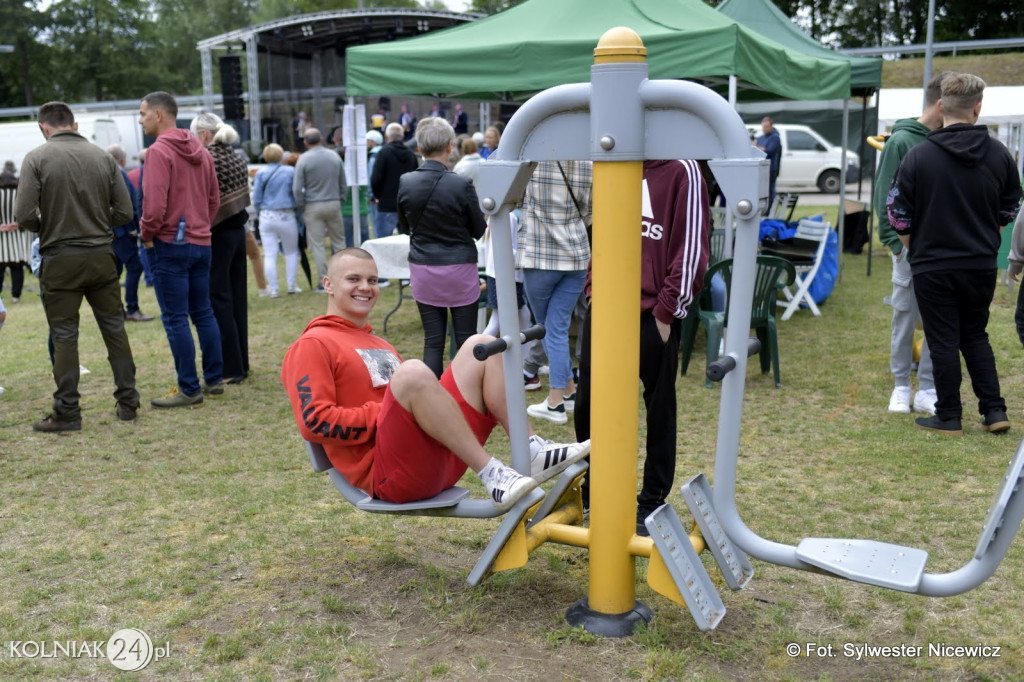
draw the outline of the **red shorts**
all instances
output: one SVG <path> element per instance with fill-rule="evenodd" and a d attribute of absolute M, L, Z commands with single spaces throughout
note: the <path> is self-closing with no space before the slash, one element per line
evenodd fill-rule
<path fill-rule="evenodd" d="M 389 388 L 385 394 L 377 422 L 377 431 L 373 470 L 373 497 L 399 503 L 427 499 L 456 484 L 467 469 L 467 465 L 443 445 L 422 430 L 413 417 L 394 397 Z M 486 442 L 497 421 L 494 417 L 481 413 L 465 401 L 458 388 L 451 370 L 447 368 L 440 379 L 441 386 L 455 399 L 465 419 L 481 445 Z"/>

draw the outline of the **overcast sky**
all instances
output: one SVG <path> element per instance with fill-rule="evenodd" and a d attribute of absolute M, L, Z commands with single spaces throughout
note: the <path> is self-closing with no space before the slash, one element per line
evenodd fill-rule
<path fill-rule="evenodd" d="M 452 10 L 461 12 L 467 10 L 470 3 L 469 0 L 442 0 L 447 7 Z"/>

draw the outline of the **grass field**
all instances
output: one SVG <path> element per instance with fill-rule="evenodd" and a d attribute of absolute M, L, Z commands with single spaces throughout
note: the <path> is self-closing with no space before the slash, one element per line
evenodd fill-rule
<path fill-rule="evenodd" d="M 587 592 L 588 564 L 584 550 L 548 544 L 538 549 L 527 566 L 470 587 L 464 581 L 499 521 L 429 519 L 362 514 L 343 502 L 327 479 L 311 472 L 278 377 L 281 357 L 309 319 L 324 312 L 325 297 L 309 292 L 273 300 L 257 298 L 252 287 L 250 307 L 251 378 L 200 409 L 159 412 L 144 406 L 136 423 L 120 423 L 115 416 L 110 372 L 95 323 L 85 309 L 81 335 L 83 431 L 59 436 L 33 433 L 30 424 L 48 413 L 51 389 L 42 308 L 33 292 L 11 307 L 0 346 L 0 532 L 0 679 L 108 679 L 119 673 L 105 658 L 29 657 L 9 642 L 103 642 L 121 628 L 139 628 L 168 651 L 138 675 L 145 679 L 286 680 L 686 680 L 1024 680 L 1024 541 L 1017 540 L 994 577 L 970 594 L 934 600 L 855 584 L 754 561 L 755 576 L 745 591 L 729 592 L 710 558 L 704 559 L 729 611 L 715 632 L 699 632 L 686 610 L 651 591 L 644 582 L 646 560 L 637 560 L 637 597 L 654 610 L 653 622 L 629 639 L 602 639 L 566 625 L 564 612 Z M 876 244 L 872 276 L 865 276 L 868 255 L 845 255 L 841 281 L 817 319 L 804 310 L 780 326 L 782 389 L 750 365 L 741 438 L 738 501 L 743 518 L 758 534 L 789 544 L 808 536 L 869 538 L 928 549 L 930 574 L 955 570 L 972 556 L 985 513 L 1024 426 L 1024 356 L 1012 325 L 1016 293 L 999 286 L 988 327 L 1015 429 L 1001 437 L 981 432 L 968 381 L 964 384 L 965 435 L 953 440 L 913 429 L 912 417 L 886 413 L 888 397 L 889 261 Z M 719 389 L 705 390 L 699 363 L 677 383 L 680 400 L 677 482 L 713 469 Z M 144 405 L 174 384 L 172 360 L 158 320 L 129 326 Z M 406 357 L 420 356 L 422 335 L 414 307 L 406 302 L 390 323 L 387 336 Z M 981 645 L 999 647 L 999 657 L 930 655 L 929 646 Z M 859 659 L 846 645 L 923 647 L 918 657 L 871 654 Z M 378 328 L 397 291 L 386 288 L 371 323 Z M 548 438 L 569 438 L 573 430 L 544 423 L 536 426 Z M 143 311 L 157 313 L 152 289 L 143 290 Z M 670 502 L 685 517 L 685 505 L 677 489 Z M 494 436 L 491 447 L 500 454 L 507 441 Z"/>

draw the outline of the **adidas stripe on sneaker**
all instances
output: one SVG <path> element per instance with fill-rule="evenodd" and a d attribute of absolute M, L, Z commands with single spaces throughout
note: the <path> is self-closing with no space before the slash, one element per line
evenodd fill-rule
<path fill-rule="evenodd" d="M 540 441 L 541 446 L 531 458 L 531 477 L 539 482 L 545 481 L 559 474 L 571 464 L 587 456 L 590 451 L 590 439 L 579 443 L 565 444 L 555 443 L 551 441 Z"/>

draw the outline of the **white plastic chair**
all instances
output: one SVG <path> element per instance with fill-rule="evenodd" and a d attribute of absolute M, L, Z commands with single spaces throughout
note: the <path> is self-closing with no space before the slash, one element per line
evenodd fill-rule
<path fill-rule="evenodd" d="M 784 257 L 792 263 L 796 271 L 795 293 L 788 286 L 781 289 L 786 301 L 779 301 L 778 305 L 786 308 L 780 318 L 787 321 L 803 302 L 815 316 L 820 316 L 820 310 L 809 293 L 809 288 L 821 266 L 831 226 L 829 222 L 806 219 L 800 219 L 792 246 L 788 245 L 764 252 Z"/>

